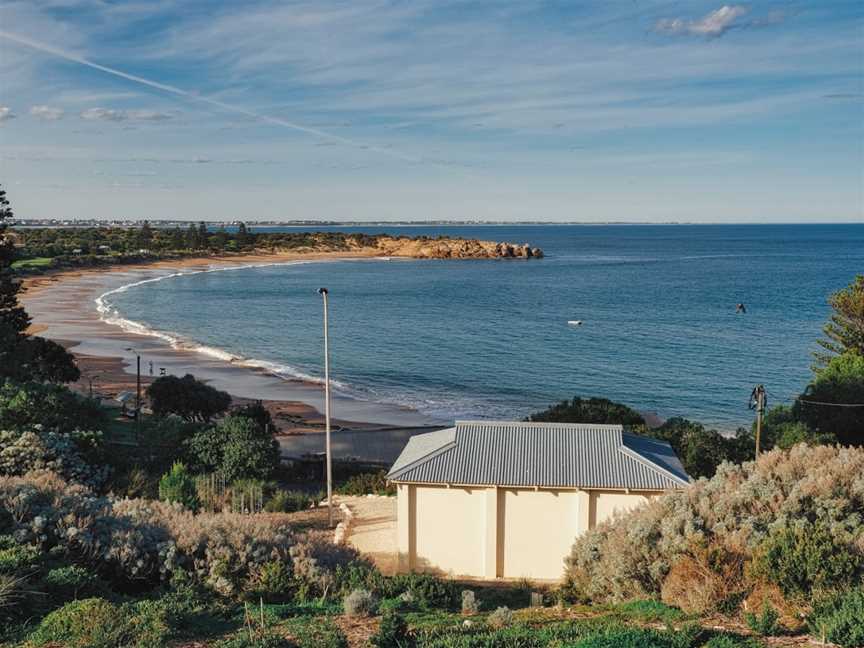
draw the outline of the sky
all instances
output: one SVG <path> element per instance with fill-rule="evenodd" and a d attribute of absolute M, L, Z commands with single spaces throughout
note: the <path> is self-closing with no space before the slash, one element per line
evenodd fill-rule
<path fill-rule="evenodd" d="M 864 3 L 857 0 L 763 1 L 740 3 L 656 0 L 464 1 L 454 0 L 243 0 L 0 0 L 0 180 L 20 218 L 239 220 L 427 220 L 699 222 L 864 222 Z"/>

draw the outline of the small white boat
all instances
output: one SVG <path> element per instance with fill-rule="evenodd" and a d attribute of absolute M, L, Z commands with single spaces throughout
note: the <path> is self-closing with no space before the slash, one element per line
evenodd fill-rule
<path fill-rule="evenodd" d="M 582 321 L 580 320 L 568 320 L 568 325 L 575 326 L 580 326 L 582 325 Z"/>

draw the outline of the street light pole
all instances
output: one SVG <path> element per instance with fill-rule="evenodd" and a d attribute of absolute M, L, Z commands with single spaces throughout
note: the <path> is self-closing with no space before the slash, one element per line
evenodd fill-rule
<path fill-rule="evenodd" d="M 328 526 L 333 527 L 332 476 L 331 435 L 330 381 L 329 368 L 329 333 L 328 310 L 328 288 L 318 288 L 318 293 L 323 297 L 323 305 L 324 345 L 325 377 L 325 451 L 328 513 Z"/>
<path fill-rule="evenodd" d="M 141 405 L 141 357 L 139 352 L 132 347 L 125 349 L 136 354 L 136 408 L 135 412 L 137 444 L 140 448 L 140 427 Z"/>

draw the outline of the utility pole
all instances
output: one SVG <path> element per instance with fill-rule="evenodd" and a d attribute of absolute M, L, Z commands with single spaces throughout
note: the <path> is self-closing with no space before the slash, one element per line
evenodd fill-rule
<path fill-rule="evenodd" d="M 329 334 L 328 311 L 328 288 L 318 288 L 318 293 L 323 297 L 323 305 L 324 345 L 325 377 L 325 453 L 328 511 L 328 526 L 333 527 L 332 478 L 331 433 L 330 379 L 329 368 Z"/>
<path fill-rule="evenodd" d="M 755 387 L 752 392 L 750 398 L 749 408 L 756 410 L 755 454 L 757 460 L 760 453 L 760 446 L 763 416 L 767 401 L 766 394 L 764 386 L 760 384 Z"/>
<path fill-rule="evenodd" d="M 136 437 L 137 435 L 136 444 L 140 449 L 141 437 L 141 424 L 140 420 L 141 414 L 141 354 L 135 349 L 130 347 L 130 348 L 125 349 L 136 354 L 136 362 L 137 366 L 136 375 L 136 408 L 135 413 Z"/>

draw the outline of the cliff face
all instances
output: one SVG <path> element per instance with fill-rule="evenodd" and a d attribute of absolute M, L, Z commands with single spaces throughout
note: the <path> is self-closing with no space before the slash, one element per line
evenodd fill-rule
<path fill-rule="evenodd" d="M 382 256 L 390 256 L 426 259 L 480 259 L 503 258 L 542 258 L 543 254 L 542 249 L 523 244 L 503 243 L 470 239 L 407 239 L 383 237 L 376 242 Z"/>

